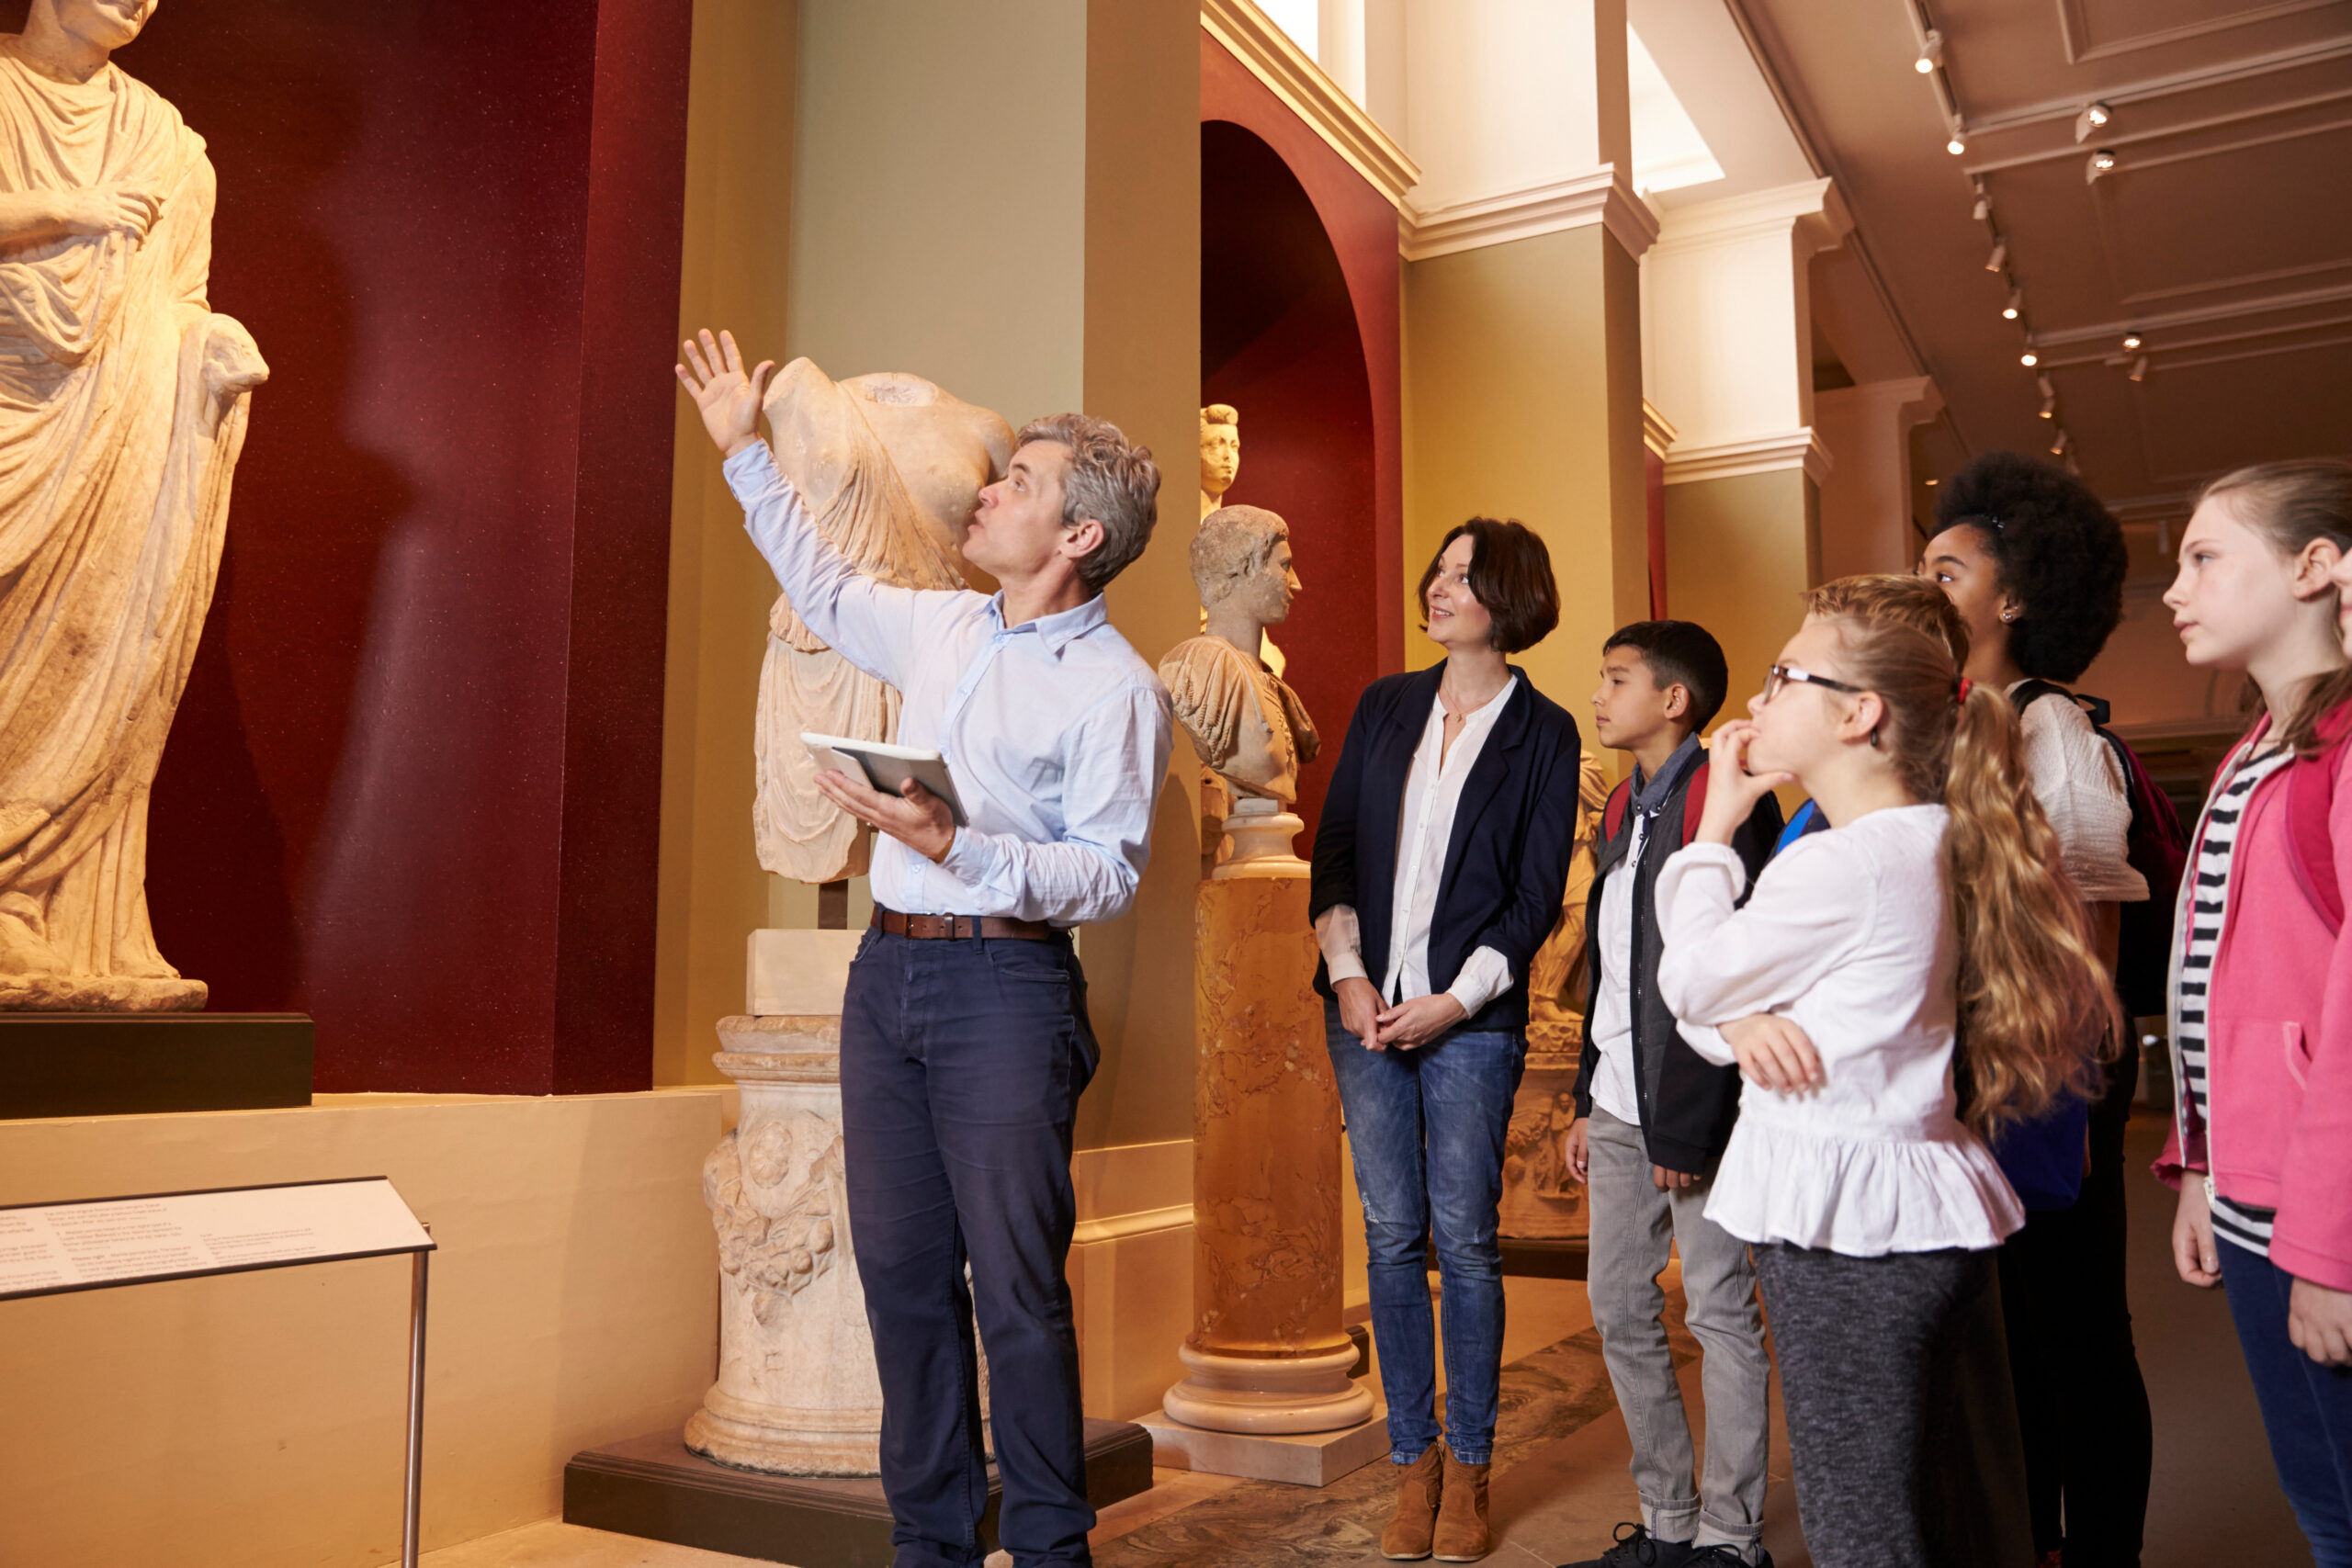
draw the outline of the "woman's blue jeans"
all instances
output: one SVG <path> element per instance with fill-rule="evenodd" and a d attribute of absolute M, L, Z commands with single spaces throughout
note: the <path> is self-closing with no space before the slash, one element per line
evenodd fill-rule
<path fill-rule="evenodd" d="M 1526 1051 L 1523 1031 L 1453 1032 L 1421 1048 L 1372 1051 L 1341 1025 L 1336 1002 L 1327 1004 L 1327 1034 L 1365 1220 L 1371 1310 L 1395 1463 L 1411 1464 L 1436 1440 L 1435 1325 L 1427 1280 L 1427 1246 L 1433 1235 L 1442 1281 L 1449 1449 L 1462 1464 L 1488 1463 L 1496 1421 L 1505 1306 L 1500 1275 L 1498 1216 L 1506 1134 Z"/>

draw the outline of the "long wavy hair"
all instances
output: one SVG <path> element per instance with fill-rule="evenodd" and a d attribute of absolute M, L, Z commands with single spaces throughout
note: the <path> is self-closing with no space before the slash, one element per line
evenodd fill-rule
<path fill-rule="evenodd" d="M 1980 1134 L 2045 1112 L 2063 1094 L 2094 1092 L 2100 1062 L 2122 1037 L 2112 979 L 2096 953 L 2085 904 L 2062 868 L 2059 844 L 2030 786 L 2018 713 L 2002 691 L 1979 684 L 1960 697 L 1960 670 L 1947 641 L 1911 621 L 1887 615 L 1885 580 L 1849 578 L 1825 584 L 1807 594 L 1807 612 L 1836 626 L 1845 648 L 1846 678 L 1880 696 L 1885 710 L 1877 738 L 1915 799 L 1946 806 L 1950 817 L 1940 849 L 1947 909 L 1959 939 L 1958 1013 L 1973 1086 L 1962 1115 Z"/>
<path fill-rule="evenodd" d="M 2198 504 L 2226 496 L 2238 521 L 2266 538 L 2282 557 L 2291 559 L 2314 540 L 2331 540 L 2340 550 L 2352 551 L 2352 462 L 2329 457 L 2269 463 L 2236 469 L 2208 484 L 2198 497 Z M 2279 738 L 2298 754 L 2311 755 L 2327 748 L 2322 721 L 2352 699 L 2352 663 L 2346 663 L 2308 683 Z"/>

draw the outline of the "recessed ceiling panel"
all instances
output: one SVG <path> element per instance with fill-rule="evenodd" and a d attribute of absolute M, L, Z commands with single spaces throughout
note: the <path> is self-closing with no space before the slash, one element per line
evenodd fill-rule
<path fill-rule="evenodd" d="M 2278 353 L 2253 352 L 2261 345 L 2249 344 L 2245 355 L 2197 364 L 2165 364 L 2135 389 L 2147 460 L 2158 482 L 2185 485 L 2242 464 L 2320 456 L 2352 456 L 2352 423 L 2347 423 L 2343 389 L 2352 385 L 2352 333 L 2332 342 L 2309 343 Z M 2219 417 L 2222 410 L 2260 410 L 2258 419 Z"/>
<path fill-rule="evenodd" d="M 2127 153 L 2124 166 L 2089 188 L 2109 264 L 2121 303 L 2137 304 L 2337 269 L 2352 269 L 2352 203 L 2343 199 L 2346 169 L 2352 169 L 2352 122 L 2306 129 L 2249 145 L 2136 161 Z"/>
<path fill-rule="evenodd" d="M 2337 0 L 2056 0 L 2071 58 L 2079 62 L 2104 55 L 2154 47 L 2318 8 Z"/>

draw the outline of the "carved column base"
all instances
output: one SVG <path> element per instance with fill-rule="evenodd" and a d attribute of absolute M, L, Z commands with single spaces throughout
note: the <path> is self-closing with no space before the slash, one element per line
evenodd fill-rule
<path fill-rule="evenodd" d="M 864 1475 L 876 1472 L 882 1398 L 850 1233 L 842 1172 L 839 1074 L 840 1021 L 838 1015 L 732 1017 L 720 1021 L 718 1066 L 742 1088 L 740 1122 L 705 1162 L 704 1192 L 718 1234 L 722 1270 L 719 1378 L 685 1429 L 685 1446 L 722 1463 L 769 1472 L 805 1475 Z"/>
<path fill-rule="evenodd" d="M 1262 1358 L 1204 1352 L 1186 1343 L 1177 1351 L 1189 1374 L 1164 1395 L 1163 1409 L 1171 1419 L 1212 1431 L 1287 1434 L 1323 1432 L 1352 1426 L 1371 1416 L 1374 1403 L 1371 1390 L 1350 1381 L 1348 1373 L 1358 1354 L 1353 1344 L 1327 1354 L 1284 1358 Z"/>

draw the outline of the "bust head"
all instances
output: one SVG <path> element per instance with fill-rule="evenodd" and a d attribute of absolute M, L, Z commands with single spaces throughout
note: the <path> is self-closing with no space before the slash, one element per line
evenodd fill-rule
<path fill-rule="evenodd" d="M 1246 618 L 1261 627 L 1283 621 L 1301 585 L 1295 573 L 1286 522 L 1268 510 L 1244 505 L 1220 507 L 1203 520 L 1190 547 L 1189 562 L 1200 598 L 1213 623 Z M 1257 649 L 1254 637 L 1248 649 L 1254 657 Z"/>
<path fill-rule="evenodd" d="M 28 34 L 59 34 L 83 47 L 102 53 L 121 48 L 137 39 L 160 0 L 32 0 L 27 24 Z"/>
<path fill-rule="evenodd" d="M 1200 410 L 1201 487 L 1204 494 L 1221 497 L 1231 486 L 1238 473 L 1239 449 L 1237 411 L 1229 404 L 1210 404 Z"/>

